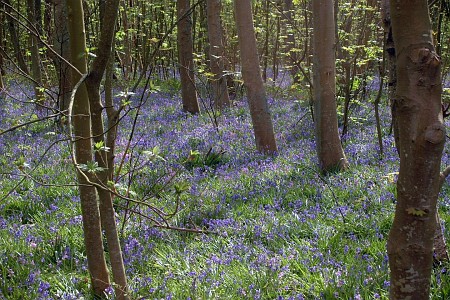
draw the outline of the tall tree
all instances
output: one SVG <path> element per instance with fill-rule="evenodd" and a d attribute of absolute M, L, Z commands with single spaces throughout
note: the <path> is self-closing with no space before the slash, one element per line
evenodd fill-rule
<path fill-rule="evenodd" d="M 108 158 L 107 152 L 105 149 L 106 142 L 103 118 L 102 116 L 104 108 L 101 102 L 100 91 L 100 85 L 110 57 L 116 27 L 109 24 L 115 24 L 117 19 L 120 4 L 119 0 L 102 0 L 100 9 L 102 18 L 100 36 L 95 59 L 93 60 L 91 70 L 86 79 L 86 85 L 88 93 L 91 116 L 93 139 L 96 145 L 100 145 L 95 152 L 95 160 L 102 169 L 96 172 L 97 192 L 99 196 L 100 204 L 100 210 L 102 226 L 107 240 L 116 296 L 118 300 L 129 299 L 125 271 L 120 243 L 116 226 L 115 214 L 112 195 L 108 188 L 109 173 L 108 169 L 113 169 L 114 165 L 107 164 L 111 162 Z"/>
<path fill-rule="evenodd" d="M 220 14 L 221 8 L 221 0 L 206 0 L 207 10 L 208 37 L 210 45 L 209 50 L 211 72 L 213 73 L 212 84 L 212 88 L 215 106 L 219 108 L 230 106 L 230 102 L 227 85 L 226 78 L 224 74 L 224 69 L 225 51 L 223 43 L 223 31 Z"/>
<path fill-rule="evenodd" d="M 177 0 L 177 13 L 178 19 L 177 28 L 178 32 L 177 37 L 178 44 L 179 66 L 181 84 L 183 108 L 184 111 L 194 114 L 200 112 L 195 84 L 194 64 L 193 57 L 192 21 L 191 19 L 190 4 L 190 0 Z"/>
<path fill-rule="evenodd" d="M 397 186 L 397 202 L 394 221 L 390 231 L 387 245 L 391 274 L 390 299 L 429 299 L 430 282 L 433 258 L 433 241 L 436 228 L 436 203 L 441 184 L 440 175 L 441 158 L 446 135 L 443 121 L 441 99 L 442 88 L 441 83 L 441 61 L 435 50 L 427 0 L 398 0 L 390 2 L 390 9 L 393 35 L 396 51 L 397 84 L 396 93 L 393 103 L 397 121 L 398 148 L 400 157 L 400 168 Z"/>
<path fill-rule="evenodd" d="M 41 63 L 39 51 L 39 40 L 36 34 L 40 34 L 39 30 L 41 27 L 38 21 L 41 18 L 36 15 L 40 12 L 40 1 L 31 0 L 27 0 L 28 16 L 28 21 L 36 31 L 30 35 L 31 47 L 30 46 L 32 76 L 33 76 L 36 101 L 37 103 L 41 103 L 45 100 L 45 96 L 44 91 L 42 86 L 42 82 Z M 38 9 L 37 5 L 39 5 L 39 9 Z"/>
<path fill-rule="evenodd" d="M 91 278 L 92 286 L 94 294 L 101 297 L 110 285 L 109 276 L 104 253 L 101 228 L 100 215 L 97 199 L 97 195 L 95 187 L 90 184 L 91 178 L 88 178 L 89 173 L 81 171 L 81 166 L 86 166 L 93 161 L 92 151 L 90 107 L 86 84 L 81 84 L 76 92 L 73 102 L 73 108 L 72 112 L 73 118 L 73 128 L 75 152 L 83 223 L 84 238 L 89 271 Z M 77 68 L 79 72 L 72 72 L 72 78 L 74 85 L 81 79 L 81 74 L 87 74 L 87 64 L 86 41 L 82 0 L 66 0 L 68 16 L 68 28 L 70 37 L 71 59 L 71 63 Z"/>
<path fill-rule="evenodd" d="M 19 68 L 26 74 L 30 74 L 22 52 L 22 46 L 21 48 L 19 37 L 16 30 L 14 18 L 10 15 L 12 15 L 12 8 L 10 0 L 2 0 L 3 3 L 5 7 L 5 11 L 7 16 L 7 20 L 11 41 L 12 45 L 13 45 L 18 64 Z"/>
<path fill-rule="evenodd" d="M 54 20 L 55 24 L 54 41 L 54 48 L 57 53 L 65 59 L 69 60 L 70 54 L 69 39 L 67 25 L 67 11 L 63 0 L 53 0 L 54 8 Z M 58 99 L 59 109 L 63 111 L 67 110 L 70 102 L 71 80 L 71 75 L 69 66 L 58 57 L 53 56 L 54 63 L 57 73 L 59 85 Z"/>
<path fill-rule="evenodd" d="M 299 82 L 299 72 L 297 52 L 295 49 L 296 47 L 294 32 L 293 33 L 294 24 L 292 15 L 293 9 L 293 0 L 283 0 L 283 22 L 284 34 L 285 38 L 284 40 L 285 44 L 284 49 L 287 58 L 285 63 L 288 65 L 290 73 L 294 82 L 297 83 Z"/>
<path fill-rule="evenodd" d="M 266 153 L 275 153 L 277 148 L 272 121 L 267 101 L 266 93 L 261 75 L 259 59 L 258 54 L 254 27 L 253 23 L 252 4 L 252 0 L 234 0 L 236 24 L 238 33 L 238 41 L 239 45 L 242 70 L 242 75 L 247 94 L 254 132 L 257 150 Z"/>
<path fill-rule="evenodd" d="M 347 168 L 348 163 L 343 151 L 339 137 L 337 122 L 336 99 L 336 81 L 335 76 L 336 72 L 335 61 L 335 38 L 334 15 L 334 8 L 332 0 L 314 0 L 312 5 L 313 19 L 313 57 L 314 61 L 313 68 L 314 100 L 315 126 L 316 146 L 319 161 L 319 165 L 323 173 Z"/>

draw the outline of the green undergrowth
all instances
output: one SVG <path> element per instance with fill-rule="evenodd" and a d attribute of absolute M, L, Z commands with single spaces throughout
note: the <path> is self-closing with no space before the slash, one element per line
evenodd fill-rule
<path fill-rule="evenodd" d="M 344 143 L 351 164 L 348 170 L 326 176 L 320 174 L 316 167 L 315 153 L 310 143 L 312 130 L 307 117 L 299 121 L 299 116 L 307 113 L 307 107 L 286 100 L 274 108 L 275 124 L 283 124 L 278 135 L 281 147 L 278 156 L 268 157 L 255 153 L 251 133 L 227 128 L 250 128 L 244 107 L 238 105 L 223 113 L 219 122 L 224 125 L 218 130 L 222 136 L 216 137 L 216 131 L 207 115 L 173 118 L 177 108 L 165 97 L 161 109 L 148 113 L 156 118 L 158 113 L 171 118 L 171 126 L 148 122 L 142 133 L 154 134 L 143 150 L 136 149 L 136 161 L 125 161 L 121 175 L 133 177 L 133 182 L 116 185 L 117 191 L 138 199 L 145 198 L 146 203 L 168 211 L 179 210 L 169 221 L 173 226 L 197 229 L 206 233 L 194 233 L 156 228 L 145 215 L 156 216 L 149 210 L 116 198 L 117 217 L 132 299 L 388 299 L 389 271 L 386 250 L 386 240 L 392 222 L 395 205 L 397 162 L 391 136 L 386 135 L 388 152 L 383 160 L 379 160 L 373 132 L 348 137 Z M 0 179 L 1 195 L 8 193 L 19 179 L 24 180 L 0 205 L 0 299 L 91 299 L 83 238 L 80 205 L 76 188 L 70 185 L 76 178 L 64 143 L 59 150 L 62 158 L 54 154 L 32 173 L 40 182 L 16 175 L 15 180 Z M 29 158 L 32 152 L 45 149 L 34 145 L 31 139 L 22 141 L 20 152 L 26 159 L 18 166 L 8 162 L 17 160 L 17 143 L 12 141 L 4 147 L 8 151 L 1 162 L 5 172 L 13 173 L 27 161 L 29 173 L 37 160 Z M 447 299 L 450 295 L 450 282 L 446 264 L 434 267 L 432 282 L 432 299 Z M 444 224 L 450 222 L 449 186 L 445 185 L 439 206 Z M 125 138 L 118 146 L 118 153 L 124 151 Z M 46 128 L 34 127 L 33 134 L 37 135 Z M 139 214 L 130 212 L 126 208 L 141 209 Z M 349 130 L 362 131 L 367 124 Z M 295 118 L 284 115 L 296 112 Z M 171 144 L 169 138 L 178 139 Z M 115 298 L 111 290 L 109 298 Z"/>

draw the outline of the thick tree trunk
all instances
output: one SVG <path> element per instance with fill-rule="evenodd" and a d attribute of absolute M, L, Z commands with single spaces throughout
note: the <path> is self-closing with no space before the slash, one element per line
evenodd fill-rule
<path fill-rule="evenodd" d="M 221 0 L 206 0 L 207 10 L 208 36 L 210 45 L 209 50 L 211 72 L 213 73 L 212 84 L 212 88 L 215 107 L 221 109 L 221 108 L 230 106 L 230 102 L 227 85 L 226 78 L 224 74 L 224 66 L 225 54 L 223 42 L 223 31 L 220 14 L 221 8 Z"/>
<path fill-rule="evenodd" d="M 314 100 L 315 124 L 316 146 L 320 169 L 325 173 L 342 170 L 348 167 L 348 163 L 343 151 L 339 137 L 337 121 L 336 100 L 336 83 L 335 76 L 336 72 L 335 61 L 335 40 L 333 4 L 333 0 L 314 0 L 312 4 L 313 18 L 313 57 L 314 61 L 313 68 Z"/>
<path fill-rule="evenodd" d="M 267 101 L 267 98 L 261 74 L 254 27 L 252 11 L 251 0 L 234 0 L 235 10 L 235 15 L 238 34 L 238 39 L 241 58 L 242 71 L 242 75 L 247 94 L 254 132 L 257 150 L 268 154 L 277 152 L 277 147 L 270 113 Z"/>
<path fill-rule="evenodd" d="M 109 277 L 104 254 L 100 217 L 96 189 L 91 185 L 89 185 L 84 173 L 78 170 L 78 176 L 83 223 L 84 235 L 88 265 L 88 269 L 90 273 L 93 291 L 98 296 L 103 297 L 105 290 L 110 286 Z M 89 100 L 87 90 L 85 84 L 82 84 L 76 92 L 73 104 L 73 128 L 75 143 L 75 155 L 78 165 L 85 165 L 93 160 L 92 154 L 91 125 L 91 121 Z M 87 73 L 86 41 L 84 25 L 84 15 L 81 0 L 66 0 L 68 15 L 68 27 L 70 38 L 72 64 L 83 74 Z M 72 75 L 73 82 L 78 82 L 81 78 L 80 74 L 73 72 Z"/>
<path fill-rule="evenodd" d="M 400 156 L 400 168 L 397 186 L 397 203 L 394 221 L 388 239 L 388 251 L 391 274 L 391 286 L 390 295 L 391 299 L 429 299 L 431 274 L 433 258 L 433 243 L 436 227 L 436 204 L 440 186 L 440 166 L 445 137 L 445 128 L 443 124 L 441 101 L 441 62 L 435 51 L 427 2 L 426 0 L 399 0 L 391 2 L 390 7 L 392 26 L 397 58 L 397 88 L 394 103 L 398 128 L 398 148 Z"/>
<path fill-rule="evenodd" d="M 183 110 L 190 113 L 195 114 L 200 112 L 195 84 L 193 53 L 192 26 L 191 16 L 188 12 L 190 9 L 190 0 L 177 0 L 177 12 L 178 22 L 177 27 L 178 31 L 177 38 L 178 44 L 179 66 L 182 94 Z"/>

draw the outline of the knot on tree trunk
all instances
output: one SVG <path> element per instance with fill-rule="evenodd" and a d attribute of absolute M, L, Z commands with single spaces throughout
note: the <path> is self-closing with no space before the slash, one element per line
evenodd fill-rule
<path fill-rule="evenodd" d="M 425 133 L 424 136 L 426 141 L 435 144 L 443 143 L 445 138 L 445 128 L 443 124 L 439 122 L 430 125 L 425 129 Z"/>

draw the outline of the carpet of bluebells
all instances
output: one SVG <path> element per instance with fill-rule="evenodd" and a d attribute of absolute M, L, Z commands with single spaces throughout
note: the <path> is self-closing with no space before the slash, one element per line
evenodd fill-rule
<path fill-rule="evenodd" d="M 371 95 L 364 104 L 353 107 L 348 135 L 343 138 L 344 149 L 351 166 L 347 171 L 325 177 L 318 172 L 312 119 L 306 97 L 273 89 L 269 98 L 279 150 L 276 156 L 265 156 L 255 151 L 252 127 L 245 98 L 236 97 L 231 108 L 218 115 L 202 98 L 203 114 L 194 116 L 181 112 L 181 100 L 178 93 L 163 90 L 151 93 L 140 90 L 132 97 L 130 107 L 139 105 L 141 96 L 145 99 L 139 111 L 126 109 L 120 124 L 116 161 L 123 164 L 117 186 L 118 191 L 145 204 L 137 204 L 116 198 L 117 219 L 132 299 L 388 299 L 389 276 L 386 240 L 395 207 L 395 184 L 398 160 L 389 129 L 390 119 L 386 103 L 382 103 L 382 120 L 384 156 L 380 156 Z M 91 299 L 75 172 L 70 159 L 70 145 L 64 132 L 52 118 L 0 135 L 0 299 Z M 32 90 L 12 82 L 0 100 L 0 131 L 25 122 L 45 117 L 49 113 L 28 103 Z M 436 265 L 433 272 L 432 299 L 450 299 L 450 281 L 446 265 Z M 157 228 L 154 221 L 162 222 L 158 210 L 168 213 L 177 212 L 166 221 L 172 226 L 200 230 L 203 234 Z M 448 182 L 438 201 L 443 222 L 449 222 L 450 200 Z M 444 165 L 450 164 L 447 145 L 443 160 Z M 129 151 L 124 152 L 135 124 Z"/>

